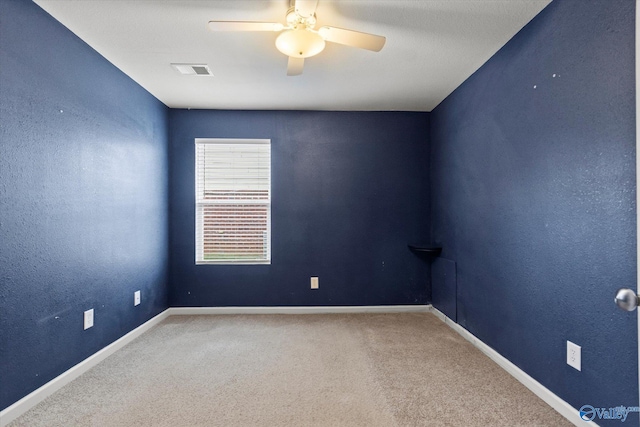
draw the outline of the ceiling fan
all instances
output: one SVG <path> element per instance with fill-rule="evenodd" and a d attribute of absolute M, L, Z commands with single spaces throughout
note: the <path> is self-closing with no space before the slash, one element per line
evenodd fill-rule
<path fill-rule="evenodd" d="M 240 21 L 208 21 L 208 27 L 210 31 L 268 31 L 281 32 L 276 41 L 276 46 L 278 50 L 289 57 L 287 71 L 288 77 L 302 74 L 305 59 L 318 54 L 325 48 L 325 42 L 331 42 L 378 52 L 382 49 L 386 41 L 386 37 L 336 27 L 324 26 L 316 30 L 314 28 L 316 24 L 316 9 L 318 0 L 290 0 L 290 6 L 286 14 L 286 25 L 279 23 Z"/>

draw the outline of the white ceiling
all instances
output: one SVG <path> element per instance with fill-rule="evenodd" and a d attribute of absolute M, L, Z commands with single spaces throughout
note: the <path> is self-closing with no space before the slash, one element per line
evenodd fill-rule
<path fill-rule="evenodd" d="M 292 77 L 286 77 L 287 58 L 275 48 L 276 33 L 214 33 L 207 30 L 208 20 L 225 20 L 283 22 L 290 0 L 33 0 L 39 5 L 166 105 L 173 108 L 221 109 L 430 111 L 475 71 L 552 0 L 320 0 L 316 12 L 319 26 L 327 25 L 387 36 L 386 46 L 378 53 L 330 43 L 322 53 L 305 61 L 304 74 Z M 215 77 L 181 76 L 169 63 L 204 63 L 209 65 Z"/>

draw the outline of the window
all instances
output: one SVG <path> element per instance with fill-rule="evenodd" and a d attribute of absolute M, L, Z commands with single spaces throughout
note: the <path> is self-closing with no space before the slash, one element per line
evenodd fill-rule
<path fill-rule="evenodd" d="M 271 259 L 270 248 L 270 177 L 271 173 L 270 150 L 270 139 L 201 139 L 195 139 L 196 150 L 196 264 L 269 264 Z"/>

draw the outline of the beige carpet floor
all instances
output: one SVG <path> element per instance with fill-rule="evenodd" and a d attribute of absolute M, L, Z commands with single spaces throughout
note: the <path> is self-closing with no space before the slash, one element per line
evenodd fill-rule
<path fill-rule="evenodd" d="M 571 424 L 488 358 L 430 313 L 403 313 L 399 314 L 172 316 L 71 383 L 13 422 L 9 426 L 136 426 L 534 426 L 562 426 Z"/>

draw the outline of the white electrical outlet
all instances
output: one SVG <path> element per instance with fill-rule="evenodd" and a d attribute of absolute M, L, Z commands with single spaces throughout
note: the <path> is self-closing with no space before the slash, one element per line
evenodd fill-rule
<path fill-rule="evenodd" d="M 576 370 L 581 371 L 581 347 L 571 341 L 567 341 L 567 364 L 575 368 Z"/>
<path fill-rule="evenodd" d="M 318 289 L 319 287 L 319 278 L 317 277 L 311 277 L 310 284 L 311 282 L 311 289 Z"/>
<path fill-rule="evenodd" d="M 136 306 L 140 304 L 141 302 L 141 291 L 139 290 L 134 292 L 134 306 Z"/>
<path fill-rule="evenodd" d="M 84 330 L 86 330 L 94 326 L 94 309 L 89 309 L 91 310 L 84 311 Z"/>

